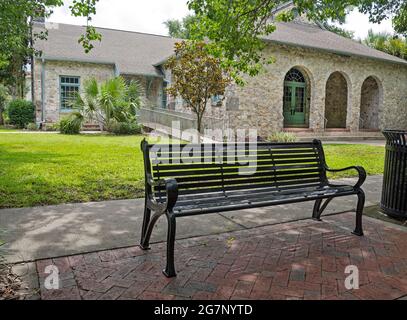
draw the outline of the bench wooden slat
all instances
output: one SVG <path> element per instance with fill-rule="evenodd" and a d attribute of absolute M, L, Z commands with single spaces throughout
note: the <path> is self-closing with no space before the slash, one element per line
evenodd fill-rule
<path fill-rule="evenodd" d="M 153 165 L 174 164 L 181 164 L 187 160 L 189 161 L 185 163 L 199 163 L 203 164 L 218 163 L 223 163 L 234 162 L 238 161 L 242 163 L 246 161 L 255 161 L 270 160 L 270 154 L 266 154 L 264 155 L 246 155 L 242 156 L 232 155 L 228 155 L 217 157 L 211 155 L 204 157 L 190 157 L 186 158 L 178 157 L 163 157 L 153 158 L 152 161 Z M 295 154 L 279 154 L 273 155 L 273 159 L 277 160 L 290 159 L 295 159 L 312 158 L 319 159 L 315 154 L 311 153 L 305 153 L 301 154 L 297 153 Z"/>
<path fill-rule="evenodd" d="M 299 165 L 303 164 L 316 163 L 320 163 L 319 159 L 313 159 L 305 158 L 307 159 L 284 160 L 268 161 L 254 162 L 247 164 L 241 165 L 237 163 L 231 164 L 233 163 L 201 163 L 197 164 L 193 163 L 188 163 L 172 165 L 156 165 L 152 167 L 154 171 L 162 173 L 166 171 L 185 170 L 199 169 L 222 168 L 234 167 L 239 168 L 251 167 L 255 166 L 257 167 L 282 165 L 293 164 Z"/>
<path fill-rule="evenodd" d="M 225 150 L 241 149 L 246 150 L 265 150 L 263 149 L 269 150 L 270 148 L 275 149 L 305 149 L 309 148 L 314 149 L 318 147 L 314 143 L 306 142 L 296 142 L 294 143 L 231 143 L 194 144 L 160 144 L 148 145 L 149 152 L 154 152 L 157 150 L 164 152 L 170 152 L 189 149 L 192 150 L 201 150 L 199 151 L 216 150 L 218 149 Z"/>
<path fill-rule="evenodd" d="M 217 203 L 217 201 L 226 201 L 236 199 L 240 199 L 243 197 L 251 200 L 259 198 L 271 197 L 278 195 L 282 196 L 285 195 L 289 195 L 295 193 L 325 193 L 330 191 L 339 190 L 351 191 L 353 189 L 349 186 L 341 186 L 339 185 L 334 187 L 328 188 L 322 188 L 319 186 L 299 188 L 284 191 L 280 191 L 276 189 L 255 190 L 251 190 L 238 192 L 218 193 L 202 195 L 194 199 L 189 196 L 181 196 L 177 202 L 177 207 L 184 207 L 188 205 L 204 205 L 207 203 Z"/>
<path fill-rule="evenodd" d="M 268 188 L 274 188 L 277 190 L 288 190 L 301 188 L 311 186 L 320 186 L 321 184 L 320 179 L 314 178 L 316 179 L 311 179 L 298 181 L 294 181 L 286 182 L 283 187 L 280 187 L 278 183 L 273 183 L 273 182 L 254 185 L 236 185 L 220 187 L 205 188 L 187 189 L 183 189 L 179 190 L 179 195 L 188 195 L 186 194 L 197 195 L 207 193 L 225 192 L 243 190 L 258 190 Z M 154 194 L 158 197 L 164 198 L 166 196 L 164 190 L 157 190 Z"/>
<path fill-rule="evenodd" d="M 181 183 L 186 182 L 202 181 L 202 182 L 206 181 L 210 181 L 226 179 L 241 179 L 245 177 L 239 174 L 227 174 L 229 173 L 222 174 L 220 171 L 219 174 L 207 175 L 195 176 L 197 175 L 191 176 L 187 176 L 177 177 L 177 182 Z M 321 173 L 318 167 L 311 169 L 307 169 L 279 171 L 269 170 L 261 172 L 257 171 L 250 177 L 268 177 L 271 179 L 277 176 L 296 175 L 316 173 Z"/>
<path fill-rule="evenodd" d="M 299 189 L 292 192 L 277 192 L 277 191 L 265 193 L 250 194 L 243 196 L 233 196 L 213 198 L 201 199 L 198 201 L 187 201 L 179 200 L 176 207 L 175 206 L 175 211 L 191 210 L 196 208 L 200 208 L 203 210 L 215 207 L 232 205 L 242 203 L 246 203 L 267 202 L 271 203 L 274 201 L 279 201 L 285 198 L 296 197 L 300 197 L 305 198 L 313 196 L 334 194 L 339 190 L 346 192 L 350 192 L 353 190 L 350 188 L 344 189 L 338 188 L 330 188 L 332 189 L 316 190 L 304 190 Z"/>
<path fill-rule="evenodd" d="M 180 177 L 188 175 L 192 176 L 195 175 L 200 175 L 224 173 L 251 173 L 270 170 L 275 170 L 275 171 L 287 169 L 300 169 L 319 168 L 321 167 L 320 163 L 314 162 L 296 163 L 298 162 L 287 163 L 283 163 L 275 165 L 273 162 L 265 163 L 254 164 L 250 166 L 222 165 L 215 165 L 204 167 L 196 167 L 192 164 L 190 165 L 190 169 L 187 170 L 186 167 L 183 171 L 169 170 L 155 170 L 154 173 L 158 176 L 162 177 L 169 176 L 177 176 L 177 172 Z M 255 171 L 252 169 L 256 169 Z"/>

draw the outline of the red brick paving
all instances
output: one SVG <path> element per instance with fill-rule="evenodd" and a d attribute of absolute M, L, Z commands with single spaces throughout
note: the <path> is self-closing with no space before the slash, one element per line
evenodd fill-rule
<path fill-rule="evenodd" d="M 340 215 L 327 217 L 325 222 L 315 222 L 310 220 L 246 230 L 214 236 L 208 236 L 176 241 L 176 265 L 178 276 L 172 279 L 165 278 L 161 272 L 165 264 L 165 244 L 153 244 L 150 251 L 143 251 L 138 247 L 134 247 L 39 261 L 36 263 L 39 273 L 40 283 L 44 283 L 44 267 L 52 263 L 59 267 L 62 287 L 60 290 L 47 290 L 41 285 L 41 299 L 303 299 L 307 300 L 324 299 L 397 299 L 407 294 L 407 232 L 384 225 L 371 219 L 364 219 L 365 237 L 359 238 L 348 233 L 354 223 L 354 212 Z M 360 275 L 360 290 L 347 290 L 344 285 L 345 275 L 344 270 L 349 263 L 358 266 Z"/>

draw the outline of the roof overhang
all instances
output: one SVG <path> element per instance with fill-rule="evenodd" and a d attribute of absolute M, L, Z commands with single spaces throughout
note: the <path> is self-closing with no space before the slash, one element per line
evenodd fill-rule
<path fill-rule="evenodd" d="M 40 60 L 51 61 L 72 62 L 83 63 L 98 64 L 102 64 L 116 66 L 116 63 L 111 61 L 96 60 L 88 59 L 73 58 L 63 57 L 41 56 L 43 57 L 36 57 L 36 59 Z"/>
<path fill-rule="evenodd" d="M 407 61 L 403 61 L 401 58 L 400 61 L 398 61 L 390 60 L 382 58 L 365 55 L 350 53 L 345 51 L 335 50 L 317 47 L 311 46 L 303 45 L 296 43 L 286 41 L 282 41 L 270 39 L 263 39 L 264 41 L 269 42 L 275 43 L 281 45 L 286 45 L 294 47 L 299 47 L 307 49 L 315 50 L 338 55 L 345 57 L 355 57 L 369 59 L 383 62 L 393 64 L 402 65 L 406 67 L 407 67 Z"/>
<path fill-rule="evenodd" d="M 46 56 L 42 57 L 36 57 L 36 59 L 46 61 L 67 62 L 85 63 L 94 64 L 98 64 L 109 65 L 113 66 L 115 70 L 117 70 L 118 74 L 122 75 L 137 76 L 154 77 L 158 78 L 162 78 L 165 76 L 158 74 L 149 74 L 141 73 L 127 72 L 123 72 L 119 71 L 116 63 L 115 62 L 99 60 L 85 59 L 69 58 L 63 57 L 59 57 Z"/>

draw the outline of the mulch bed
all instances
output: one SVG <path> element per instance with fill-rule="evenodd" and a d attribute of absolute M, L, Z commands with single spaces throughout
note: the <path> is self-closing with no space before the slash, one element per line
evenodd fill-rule
<path fill-rule="evenodd" d="M 0 262 L 0 300 L 19 300 L 23 298 L 19 292 L 22 286 L 20 278 L 12 272 L 12 267 L 9 265 Z"/>

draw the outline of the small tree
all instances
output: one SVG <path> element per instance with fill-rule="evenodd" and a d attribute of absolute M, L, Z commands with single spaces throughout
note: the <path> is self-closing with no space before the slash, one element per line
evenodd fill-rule
<path fill-rule="evenodd" d="M 167 27 L 169 35 L 174 38 L 186 39 L 190 39 L 191 37 L 191 29 L 194 23 L 198 23 L 197 22 L 196 16 L 192 15 L 186 15 L 182 20 L 172 19 L 165 21 L 164 24 Z"/>
<path fill-rule="evenodd" d="M 97 121 L 101 130 L 108 129 L 113 122 L 126 123 L 134 123 L 137 121 L 136 116 L 137 110 L 142 106 L 141 89 L 139 83 L 135 81 L 126 82 L 121 76 L 107 80 L 100 85 L 95 78 L 91 78 L 85 81 L 83 94 L 77 94 L 71 104 L 72 108 L 76 111 L 72 114 L 83 122 L 87 120 Z"/>
<path fill-rule="evenodd" d="M 172 81 L 171 86 L 166 90 L 170 95 L 174 97 L 180 96 L 186 103 L 188 108 L 192 110 L 197 116 L 197 130 L 202 134 L 202 121 L 208 102 L 214 96 L 223 95 L 227 87 L 231 81 L 228 70 L 222 68 L 220 60 L 208 54 L 205 42 L 189 42 L 183 41 L 175 44 L 175 55 L 169 58 L 164 67 L 171 71 Z"/>

